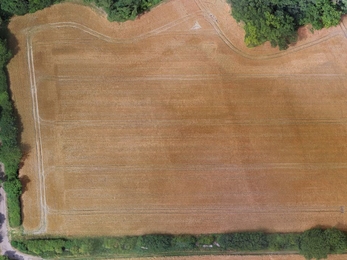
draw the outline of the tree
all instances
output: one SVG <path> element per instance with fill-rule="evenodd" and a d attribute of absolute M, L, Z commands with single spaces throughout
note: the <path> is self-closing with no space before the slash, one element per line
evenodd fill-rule
<path fill-rule="evenodd" d="M 331 228 L 324 231 L 325 234 L 327 242 L 330 248 L 329 247 L 329 252 L 330 254 L 334 254 L 343 253 L 346 249 L 347 245 L 346 236 L 343 232 L 335 228 Z"/>
<path fill-rule="evenodd" d="M 329 28 L 327 27 L 337 26 L 340 22 L 341 17 L 342 15 L 342 11 L 340 10 L 338 10 L 337 5 L 332 5 L 331 2 L 332 1 L 326 0 L 323 2 L 322 9 L 322 20 L 324 27 Z"/>
<path fill-rule="evenodd" d="M 8 62 L 11 57 L 11 54 L 6 45 L 7 45 L 5 40 L 1 40 L 0 38 L 0 68 L 1 68 Z"/>
<path fill-rule="evenodd" d="M 296 31 L 299 27 L 310 23 L 314 29 L 320 29 L 324 27 L 329 27 L 338 25 L 342 14 L 347 11 L 347 0 L 336 0 L 335 2 L 330 0 L 317 0 L 313 1 L 297 0 L 228 0 L 232 6 L 232 15 L 238 22 L 243 21 L 245 33 L 245 42 L 248 47 L 255 47 L 269 41 L 273 47 L 277 46 L 281 49 L 286 49 L 290 43 L 296 41 L 297 37 Z"/>
<path fill-rule="evenodd" d="M 2 10 L 7 12 L 11 14 L 11 15 L 15 14 L 16 15 L 23 15 L 27 13 L 28 11 L 28 1 L 26 0 L 1 0 L 1 6 L 0 6 Z"/>
<path fill-rule="evenodd" d="M 314 228 L 303 232 L 303 233 L 300 238 L 300 243 L 299 248 L 300 254 L 301 254 L 307 259 L 312 259 L 314 258 L 318 260 L 321 259 L 326 258 L 330 251 L 330 246 L 326 238 L 326 234 L 323 229 L 318 228 Z"/>
<path fill-rule="evenodd" d="M 96 5 L 104 9 L 107 14 L 110 21 L 116 21 L 123 22 L 127 20 L 133 20 L 140 14 L 148 10 L 155 5 L 163 0 L 94 0 Z M 85 0 L 92 3 L 93 0 Z"/>
<path fill-rule="evenodd" d="M 111 4 L 110 8 L 109 17 L 110 20 L 121 21 L 131 20 L 135 19 L 138 13 L 138 9 L 140 2 L 139 0 L 118 0 L 120 1 L 115 1 Z"/>
<path fill-rule="evenodd" d="M 29 12 L 32 13 L 36 12 L 38 10 L 44 9 L 44 8 L 49 6 L 52 5 L 53 1 L 51 0 L 29 0 Z"/>

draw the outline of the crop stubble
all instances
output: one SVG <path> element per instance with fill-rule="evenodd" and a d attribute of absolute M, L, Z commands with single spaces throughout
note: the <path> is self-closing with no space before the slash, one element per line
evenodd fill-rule
<path fill-rule="evenodd" d="M 239 255 L 231 256 L 214 256 L 208 255 L 210 256 L 194 256 L 188 257 L 190 256 L 178 257 L 157 257 L 152 259 L 161 260 L 303 260 L 304 258 L 303 256 L 299 255 L 256 255 L 252 256 L 248 255 L 243 256 Z M 345 256 L 341 255 L 329 255 L 329 260 L 343 260 Z M 149 258 L 133 258 L 129 260 L 144 260 Z"/>
<path fill-rule="evenodd" d="M 343 209 L 346 198 L 347 175 L 346 120 L 347 113 L 346 82 L 346 36 L 342 26 L 309 35 L 306 28 L 300 33 L 302 40 L 285 52 L 278 52 L 267 45 L 249 50 L 242 44 L 243 31 L 231 18 L 226 4 L 222 1 L 178 1 L 166 2 L 135 21 L 121 24 L 111 23 L 88 8 L 68 3 L 57 5 L 40 12 L 13 19 L 9 27 L 18 40 L 19 51 L 9 65 L 12 92 L 24 127 L 22 140 L 32 148 L 19 174 L 30 178 L 23 196 L 24 227 L 26 232 L 71 235 L 115 235 L 151 233 L 209 233 L 241 230 L 300 231 L 318 224 L 346 229 Z M 196 23 L 200 29 L 190 30 Z"/>

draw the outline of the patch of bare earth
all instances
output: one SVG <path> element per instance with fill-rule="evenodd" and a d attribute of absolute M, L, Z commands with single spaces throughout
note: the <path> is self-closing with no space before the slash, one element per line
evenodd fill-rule
<path fill-rule="evenodd" d="M 144 258 L 134 258 L 130 260 L 145 260 L 149 259 L 162 260 L 194 260 L 302 260 L 306 259 L 302 256 L 298 255 L 275 255 L 253 256 L 243 256 L 237 255 L 239 256 L 198 256 L 186 257 L 188 256 L 182 257 L 166 257 Z M 341 260 L 345 259 L 343 255 L 329 255 L 328 260 Z"/>
<path fill-rule="evenodd" d="M 162 4 L 136 20 L 121 24 L 111 23 L 87 7 L 67 3 L 57 5 L 34 14 L 14 18 L 9 25 L 18 42 L 19 50 L 8 66 L 13 96 L 24 126 L 22 140 L 32 148 L 20 172 L 30 180 L 23 196 L 24 229 L 29 233 L 42 233 L 66 235 L 116 235 L 152 233 L 211 233 L 242 230 L 259 230 L 283 232 L 300 231 L 316 225 L 335 226 L 346 230 L 344 208 L 346 199 L 347 171 L 347 131 L 346 36 L 342 26 L 307 35 L 301 41 L 283 53 L 266 45 L 250 50 L 243 46 L 243 30 L 230 16 L 228 6 L 222 1 L 193 1 L 175 0 Z"/>

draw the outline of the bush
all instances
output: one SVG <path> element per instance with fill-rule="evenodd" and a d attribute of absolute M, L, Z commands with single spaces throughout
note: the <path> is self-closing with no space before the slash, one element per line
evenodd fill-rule
<path fill-rule="evenodd" d="M 236 233 L 232 234 L 231 239 L 230 245 L 227 247 L 229 247 L 235 250 L 246 251 L 255 251 L 264 249 L 268 247 L 268 245 L 267 236 L 262 232 L 245 232 L 243 233 Z"/>
<path fill-rule="evenodd" d="M 139 237 L 137 243 L 137 249 L 141 250 L 141 248 L 146 248 L 152 252 L 156 252 L 165 250 L 171 247 L 171 244 L 173 236 L 169 235 L 145 235 Z"/>
<path fill-rule="evenodd" d="M 213 235 L 209 235 L 203 234 L 205 235 L 201 235 L 197 237 L 197 243 L 200 245 L 209 245 L 214 243 L 215 241 L 215 236 Z"/>
<path fill-rule="evenodd" d="M 291 250 L 298 250 L 299 238 L 300 238 L 299 234 L 287 233 L 289 234 L 270 234 L 266 237 L 268 237 L 269 245 L 268 244 L 269 249 L 274 251 Z"/>
<path fill-rule="evenodd" d="M 25 253 L 29 253 L 28 249 L 25 242 L 21 241 L 11 240 L 11 245 L 15 248 L 16 248 L 20 251 Z"/>
<path fill-rule="evenodd" d="M 201 247 L 197 248 L 195 244 L 199 240 L 205 244 L 211 244 L 215 241 L 222 247 L 217 250 L 220 254 L 229 250 L 252 252 L 262 250 L 274 250 L 278 251 L 287 250 L 296 250 L 300 247 L 300 253 L 304 255 L 307 259 L 315 258 L 320 259 L 326 257 L 328 253 L 341 253 L 345 252 L 346 246 L 346 237 L 344 233 L 336 229 L 332 228 L 327 230 L 317 229 L 312 229 L 300 234 L 291 233 L 281 234 L 266 234 L 262 232 L 243 232 L 222 234 L 206 235 L 201 235 L 197 238 L 195 235 L 153 235 L 114 237 L 84 238 L 62 239 L 64 238 L 44 238 L 13 240 L 11 245 L 26 253 L 38 255 L 49 258 L 57 258 L 64 259 L 73 256 L 96 256 L 100 257 L 115 254 L 121 254 L 125 257 L 135 257 L 152 255 L 154 256 L 169 252 L 176 252 L 180 250 L 184 256 L 184 251 L 190 250 L 189 255 L 193 252 L 198 252 L 198 254 L 210 252 L 210 248 L 206 249 Z"/>
<path fill-rule="evenodd" d="M 196 247 L 197 238 L 195 236 L 191 235 L 177 235 L 179 236 L 175 236 L 172 240 L 172 246 L 179 249 L 192 249 Z"/>
<path fill-rule="evenodd" d="M 8 214 L 9 221 L 9 225 L 12 227 L 17 227 L 21 225 L 21 213 L 20 202 L 19 197 L 15 197 L 13 198 L 7 198 Z"/>
<path fill-rule="evenodd" d="M 65 245 L 65 241 L 61 239 L 46 239 L 44 240 L 31 240 L 27 241 L 26 248 L 27 246 L 28 251 L 32 252 L 37 255 L 49 253 L 61 254 Z"/>
<path fill-rule="evenodd" d="M 224 234 L 218 234 L 216 237 L 216 241 L 220 246 L 221 248 L 226 249 L 230 249 L 232 237 L 232 233 L 228 233 Z"/>

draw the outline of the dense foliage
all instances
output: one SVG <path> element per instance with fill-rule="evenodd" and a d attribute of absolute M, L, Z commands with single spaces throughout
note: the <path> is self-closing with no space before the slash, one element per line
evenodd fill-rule
<path fill-rule="evenodd" d="M 4 184 L 4 188 L 7 194 L 7 199 L 9 219 L 10 227 L 19 226 L 21 222 L 20 202 L 19 198 L 22 190 L 22 186 L 18 178 L 18 167 L 21 157 L 21 153 L 18 142 L 18 130 L 14 114 L 14 110 L 9 96 L 7 80 L 5 69 L 7 63 L 10 59 L 11 55 L 7 47 L 6 40 L 0 38 L 0 139 L 1 143 L 0 148 L 0 162 L 4 163 L 6 174 L 6 180 Z"/>
<path fill-rule="evenodd" d="M 217 241 L 220 245 L 222 247 L 228 250 L 247 251 L 255 251 L 265 249 L 267 249 L 269 244 L 268 237 L 269 236 L 262 232 L 243 232 L 241 233 L 240 233 L 223 234 L 218 237 Z"/>
<path fill-rule="evenodd" d="M 1 10 L 9 14 L 10 15 L 23 15 L 27 13 L 33 13 L 44 8 L 61 1 L 62 0 L 1 0 L 0 2 L 0 6 Z"/>
<path fill-rule="evenodd" d="M 139 236 L 88 238 L 65 239 L 57 238 L 28 239 L 24 238 L 12 242 L 13 246 L 24 252 L 45 257 L 84 256 L 84 255 L 93 256 L 93 255 L 102 256 L 114 255 L 131 256 L 179 255 L 202 254 L 220 254 L 233 252 L 244 253 L 258 251 L 279 251 L 283 252 L 288 251 L 295 251 L 299 252 L 308 259 L 314 258 L 319 259 L 326 257 L 327 254 L 342 253 L 346 251 L 346 237 L 344 233 L 334 228 L 324 230 L 320 229 L 313 229 L 306 231 L 301 234 L 293 233 L 284 233 L 286 234 L 275 233 L 269 234 L 261 232 L 243 232 L 219 234 L 204 234 L 196 236 L 192 235 L 172 235 L 154 234 Z"/>
<path fill-rule="evenodd" d="M 300 253 L 307 259 L 313 259 L 311 258 L 319 259 L 323 259 L 327 258 L 328 254 L 332 254 L 341 253 L 346 250 L 346 237 L 344 233 L 334 228 L 325 230 L 318 228 L 314 228 L 304 232 L 301 236 L 300 241 Z"/>
<path fill-rule="evenodd" d="M 7 45 L 6 39 L 0 38 L 0 162 L 4 163 L 6 175 L 4 184 L 3 185 L 7 195 L 7 202 L 10 227 L 18 227 L 21 223 L 21 215 L 20 196 L 22 192 L 22 185 L 18 177 L 18 168 L 22 156 L 18 140 L 19 133 L 18 126 L 18 119 L 15 114 L 13 105 L 9 93 L 6 71 L 6 65 L 11 57 L 11 54 Z M 5 28 L 6 24 L 2 21 L 7 19 L 13 15 L 23 15 L 29 12 L 34 12 L 61 1 L 62 0 L 0 0 L 0 21 L 1 31 L 6 32 Z"/>
<path fill-rule="evenodd" d="M 122 22 L 128 20 L 134 20 L 138 15 L 143 13 L 147 11 L 155 5 L 161 2 L 163 0 L 85 0 L 85 2 L 93 2 L 99 7 L 105 10 L 108 15 L 108 19 L 111 21 L 117 21 Z"/>
<path fill-rule="evenodd" d="M 288 45 L 296 40 L 297 36 L 296 32 L 299 27 L 304 25 L 311 24 L 313 29 L 320 29 L 338 25 L 340 21 L 342 14 L 347 12 L 347 0 L 341 0 L 334 1 L 328 0 L 242 0 L 227 0 L 231 3 L 232 9 L 232 15 L 238 22 L 243 21 L 246 34 L 245 37 L 245 42 L 247 46 L 252 47 L 260 45 L 269 40 L 272 46 L 279 46 L 280 49 L 286 49 Z"/>
<path fill-rule="evenodd" d="M 91 3 L 95 3 L 99 7 L 105 10 L 108 15 L 108 19 L 111 21 L 117 21 L 122 22 L 127 20 L 131 20 L 135 19 L 138 15 L 143 13 L 149 10 L 154 6 L 161 2 L 163 0 L 83 0 L 86 2 Z M 23 15 L 27 13 L 33 13 L 44 8 L 56 3 L 63 1 L 61 0 L 0 0 L 0 7 L 1 11 L 8 15 Z"/>

